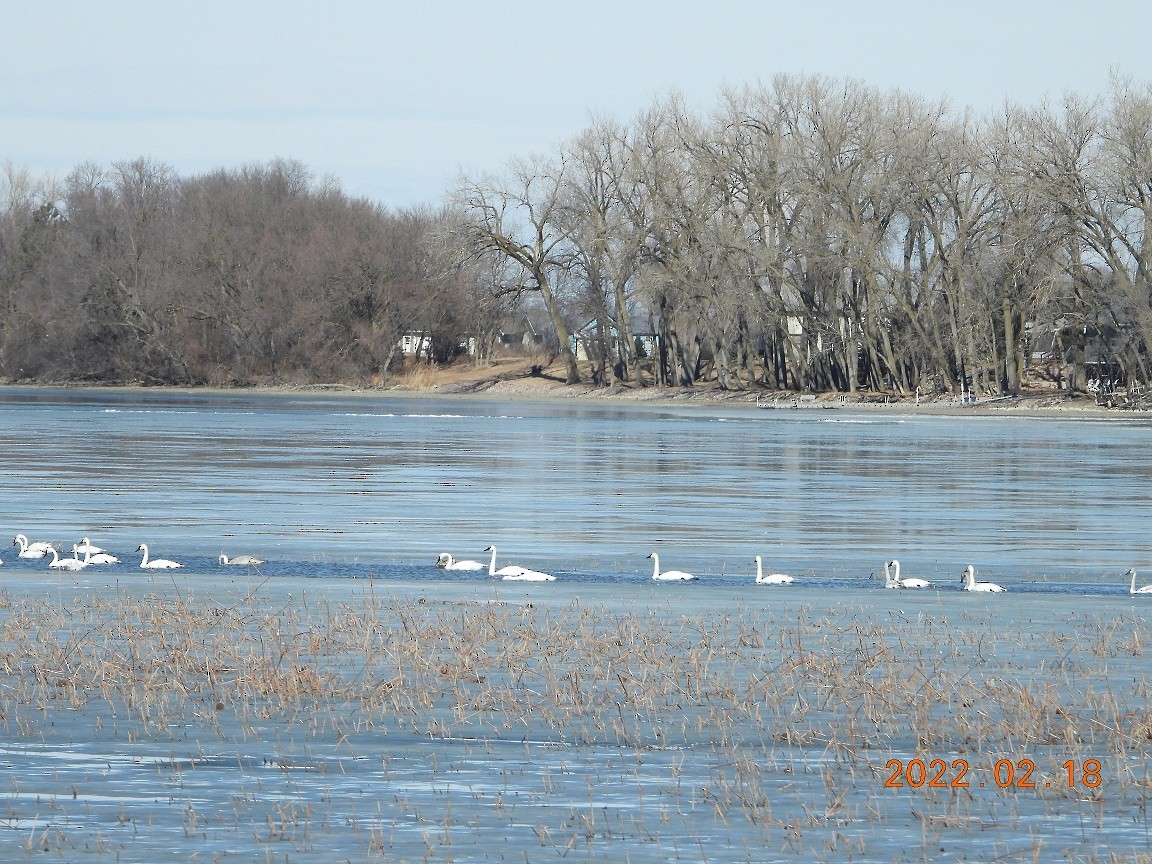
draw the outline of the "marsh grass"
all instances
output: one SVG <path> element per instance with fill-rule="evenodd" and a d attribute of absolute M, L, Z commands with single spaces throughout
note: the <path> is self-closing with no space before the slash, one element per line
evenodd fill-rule
<path fill-rule="evenodd" d="M 579 603 L 439 602 L 408 592 L 338 603 L 254 589 L 227 602 L 190 592 L 98 595 L 58 600 L 0 597 L 0 720 L 12 755 L 48 747 L 128 754 L 119 772 L 135 777 L 144 765 L 167 803 L 144 806 L 123 794 L 112 819 L 101 809 L 91 769 L 22 779 L 14 768 L 0 797 L 0 846 L 7 825 L 26 858 L 85 850 L 142 861 L 178 833 L 186 857 L 228 842 L 288 860 L 425 860 L 480 860 L 493 842 L 511 842 L 517 861 L 564 858 L 652 860 L 765 860 L 765 855 L 802 860 L 948 860 L 995 855 L 1001 860 L 1147 861 L 1152 723 L 1144 677 L 1148 636 L 1142 616 L 1076 616 L 1055 626 L 990 627 L 984 612 L 856 613 L 833 608 L 740 609 L 724 614 L 685 614 L 681 609 L 629 610 Z M 885 788 L 889 761 L 967 760 L 969 787 Z M 995 764 L 1032 759 L 1037 788 L 998 787 Z M 1088 759 L 1100 761 L 1100 785 L 1082 783 Z M 1070 760 L 1080 780 L 1066 782 Z"/>

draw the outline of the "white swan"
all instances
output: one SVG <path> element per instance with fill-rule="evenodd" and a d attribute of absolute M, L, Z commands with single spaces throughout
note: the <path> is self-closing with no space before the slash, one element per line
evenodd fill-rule
<path fill-rule="evenodd" d="M 159 559 L 149 560 L 149 551 L 147 545 L 141 544 L 136 551 L 142 551 L 143 555 L 140 566 L 141 569 L 171 569 L 184 567 L 182 564 L 166 559 Z"/>
<path fill-rule="evenodd" d="M 490 576 L 499 576 L 505 580 L 528 581 L 554 581 L 555 577 L 550 574 L 532 570 L 515 565 L 508 565 L 497 570 L 495 565 L 496 555 L 496 547 L 492 545 L 483 551 L 492 553 L 488 571 Z"/>
<path fill-rule="evenodd" d="M 1007 590 L 999 585 L 989 582 L 979 582 L 975 580 L 975 571 L 973 565 L 968 565 L 965 570 L 962 578 L 963 582 L 963 590 L 983 592 L 1003 592 Z"/>
<path fill-rule="evenodd" d="M 39 541 L 30 543 L 25 535 L 17 534 L 12 545 L 19 545 L 20 549 L 17 557 L 24 558 L 41 558 L 48 555 L 49 550 L 53 548 L 50 543 L 43 541 Z"/>
<path fill-rule="evenodd" d="M 480 562 L 469 560 L 456 560 L 450 553 L 440 553 L 437 559 L 436 566 L 442 569 L 464 571 L 477 571 L 485 569 L 485 565 Z"/>
<path fill-rule="evenodd" d="M 87 550 L 93 555 L 104 553 L 107 553 L 107 550 L 91 544 L 88 537 L 84 537 L 80 544 L 74 544 L 73 551 L 82 554 Z"/>
<path fill-rule="evenodd" d="M 900 575 L 900 562 L 894 558 L 890 563 L 895 572 L 892 574 L 889 569 L 889 562 L 885 562 L 885 588 L 923 588 L 930 587 L 930 582 L 920 578 L 910 577 L 902 579 Z"/>
<path fill-rule="evenodd" d="M 657 581 L 684 581 L 696 579 L 695 575 L 686 572 L 673 570 L 661 572 L 660 570 L 658 553 L 652 552 L 648 557 L 654 560 L 652 580 Z"/>
<path fill-rule="evenodd" d="M 113 555 L 98 547 L 92 546 L 89 542 L 86 536 L 80 544 L 73 544 L 72 551 L 74 558 L 83 552 L 85 562 L 91 565 L 110 564 L 116 564 L 121 563 L 119 559 Z"/>
<path fill-rule="evenodd" d="M 1139 588 L 1136 587 L 1136 569 L 1132 568 L 1127 572 L 1130 577 L 1130 594 L 1152 594 L 1152 585 L 1146 585 Z"/>
<path fill-rule="evenodd" d="M 77 571 L 85 568 L 88 564 L 88 560 L 80 560 L 76 557 L 68 558 L 60 558 L 57 551 L 54 547 L 50 547 L 50 552 L 52 559 L 49 564 L 49 568 L 70 571 Z"/>
<path fill-rule="evenodd" d="M 224 565 L 258 566 L 267 562 L 257 557 L 245 554 L 234 556 L 230 558 L 222 552 L 219 557 L 219 564 Z"/>
<path fill-rule="evenodd" d="M 760 584 L 779 585 L 790 584 L 795 581 L 794 577 L 784 574 L 771 574 L 764 576 L 762 572 L 762 561 L 761 556 L 755 555 L 756 573 L 756 583 Z"/>
<path fill-rule="evenodd" d="M 85 553 L 85 559 L 87 563 L 95 565 L 104 564 L 116 564 L 120 563 L 120 559 L 110 553 L 102 552 L 93 554 Z M 73 551 L 74 555 L 79 553 L 74 546 Z"/>

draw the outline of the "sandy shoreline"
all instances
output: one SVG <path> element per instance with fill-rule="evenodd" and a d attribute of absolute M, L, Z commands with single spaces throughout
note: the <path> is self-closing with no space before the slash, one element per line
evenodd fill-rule
<path fill-rule="evenodd" d="M 818 410 L 845 410 L 855 412 L 932 416 L 995 416 L 1121 420 L 1152 417 L 1152 411 L 1102 407 L 1090 396 L 1049 391 L 1027 392 L 1017 398 L 1005 397 L 980 398 L 966 405 L 950 395 L 920 398 L 871 393 L 843 394 L 801 394 L 763 390 L 723 391 L 710 384 L 687 388 L 632 387 L 628 386 L 597 387 L 589 384 L 567 385 L 549 375 L 534 376 L 516 369 L 502 373 L 494 369 L 477 370 L 469 377 L 419 374 L 398 378 L 388 385 L 373 387 L 338 384 L 320 385 L 259 385 L 248 387 L 159 387 L 135 385 L 97 386 L 71 383 L 49 384 L 6 384 L 3 389 L 18 391 L 72 390 L 90 392 L 146 393 L 169 392 L 176 394 L 333 395 L 370 398 L 395 397 L 437 400 L 514 401 L 567 404 L 634 405 L 671 408 L 769 409 L 797 414 Z"/>
<path fill-rule="evenodd" d="M 1111 409 L 1100 406 L 1092 398 L 1046 393 L 1028 393 L 1016 398 L 986 398 L 966 405 L 951 397 L 911 398 L 871 394 L 797 394 L 774 391 L 722 391 L 713 387 L 636 389 L 628 387 L 599 388 L 588 385 L 568 385 L 547 381 L 539 383 L 522 381 L 488 381 L 478 388 L 461 389 L 451 385 L 411 388 L 402 384 L 369 392 L 429 398 L 468 398 L 472 399 L 650 405 L 657 407 L 720 407 L 742 409 L 767 409 L 797 413 L 815 410 L 839 410 L 891 414 L 914 414 L 944 416 L 1010 416 L 1124 418 L 1152 416 L 1151 411 Z"/>

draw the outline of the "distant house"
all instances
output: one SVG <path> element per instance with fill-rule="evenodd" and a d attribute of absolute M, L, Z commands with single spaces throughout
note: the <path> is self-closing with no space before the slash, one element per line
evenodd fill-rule
<path fill-rule="evenodd" d="M 1038 331 L 1034 322 L 1030 321 L 1025 323 L 1025 333 L 1031 341 L 1032 349 L 1029 362 L 1036 364 L 1049 364 L 1057 361 L 1057 344 L 1055 327 Z"/>
<path fill-rule="evenodd" d="M 591 320 L 575 331 L 570 338 L 570 347 L 577 361 L 589 361 L 598 360 L 602 354 L 601 337 L 595 320 Z M 658 336 L 653 333 L 634 333 L 635 351 L 639 357 L 646 358 L 654 356 L 658 348 Z M 608 333 L 613 342 L 617 339 L 617 329 L 609 324 Z"/>
<path fill-rule="evenodd" d="M 543 337 L 538 334 L 526 331 L 505 331 L 500 334 L 499 340 L 500 344 L 504 347 L 529 351 L 543 344 Z"/>
<path fill-rule="evenodd" d="M 426 331 L 409 331 L 401 337 L 399 345 L 402 354 L 407 357 L 431 356 L 431 335 Z"/>
<path fill-rule="evenodd" d="M 532 353 L 544 346 L 545 338 L 539 327 L 526 315 L 522 318 L 505 324 L 499 336 L 499 345 L 504 348 Z"/>

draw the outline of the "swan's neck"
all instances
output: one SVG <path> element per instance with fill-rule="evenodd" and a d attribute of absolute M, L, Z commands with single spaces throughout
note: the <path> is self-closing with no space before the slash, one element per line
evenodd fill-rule
<path fill-rule="evenodd" d="M 496 570 L 496 548 L 492 547 L 491 551 L 491 555 L 489 569 L 489 575 L 494 577 Z"/>
<path fill-rule="evenodd" d="M 660 572 L 659 567 L 659 561 L 657 553 L 653 553 L 651 557 L 652 557 L 654 562 L 653 567 L 653 577 L 654 579 L 658 577 Z"/>
<path fill-rule="evenodd" d="M 1129 570 L 1131 579 L 1130 586 L 1130 593 L 1135 594 L 1136 592 L 1136 572 L 1135 568 Z"/>
<path fill-rule="evenodd" d="M 896 584 L 900 582 L 900 562 L 895 559 L 892 561 L 893 573 L 894 571 L 893 580 Z"/>
<path fill-rule="evenodd" d="M 762 581 L 762 563 L 761 559 L 758 555 L 755 561 L 756 565 L 756 579 L 758 582 Z"/>
<path fill-rule="evenodd" d="M 142 567 L 147 565 L 149 554 L 148 547 L 142 544 L 141 547 L 143 554 L 141 565 Z"/>

